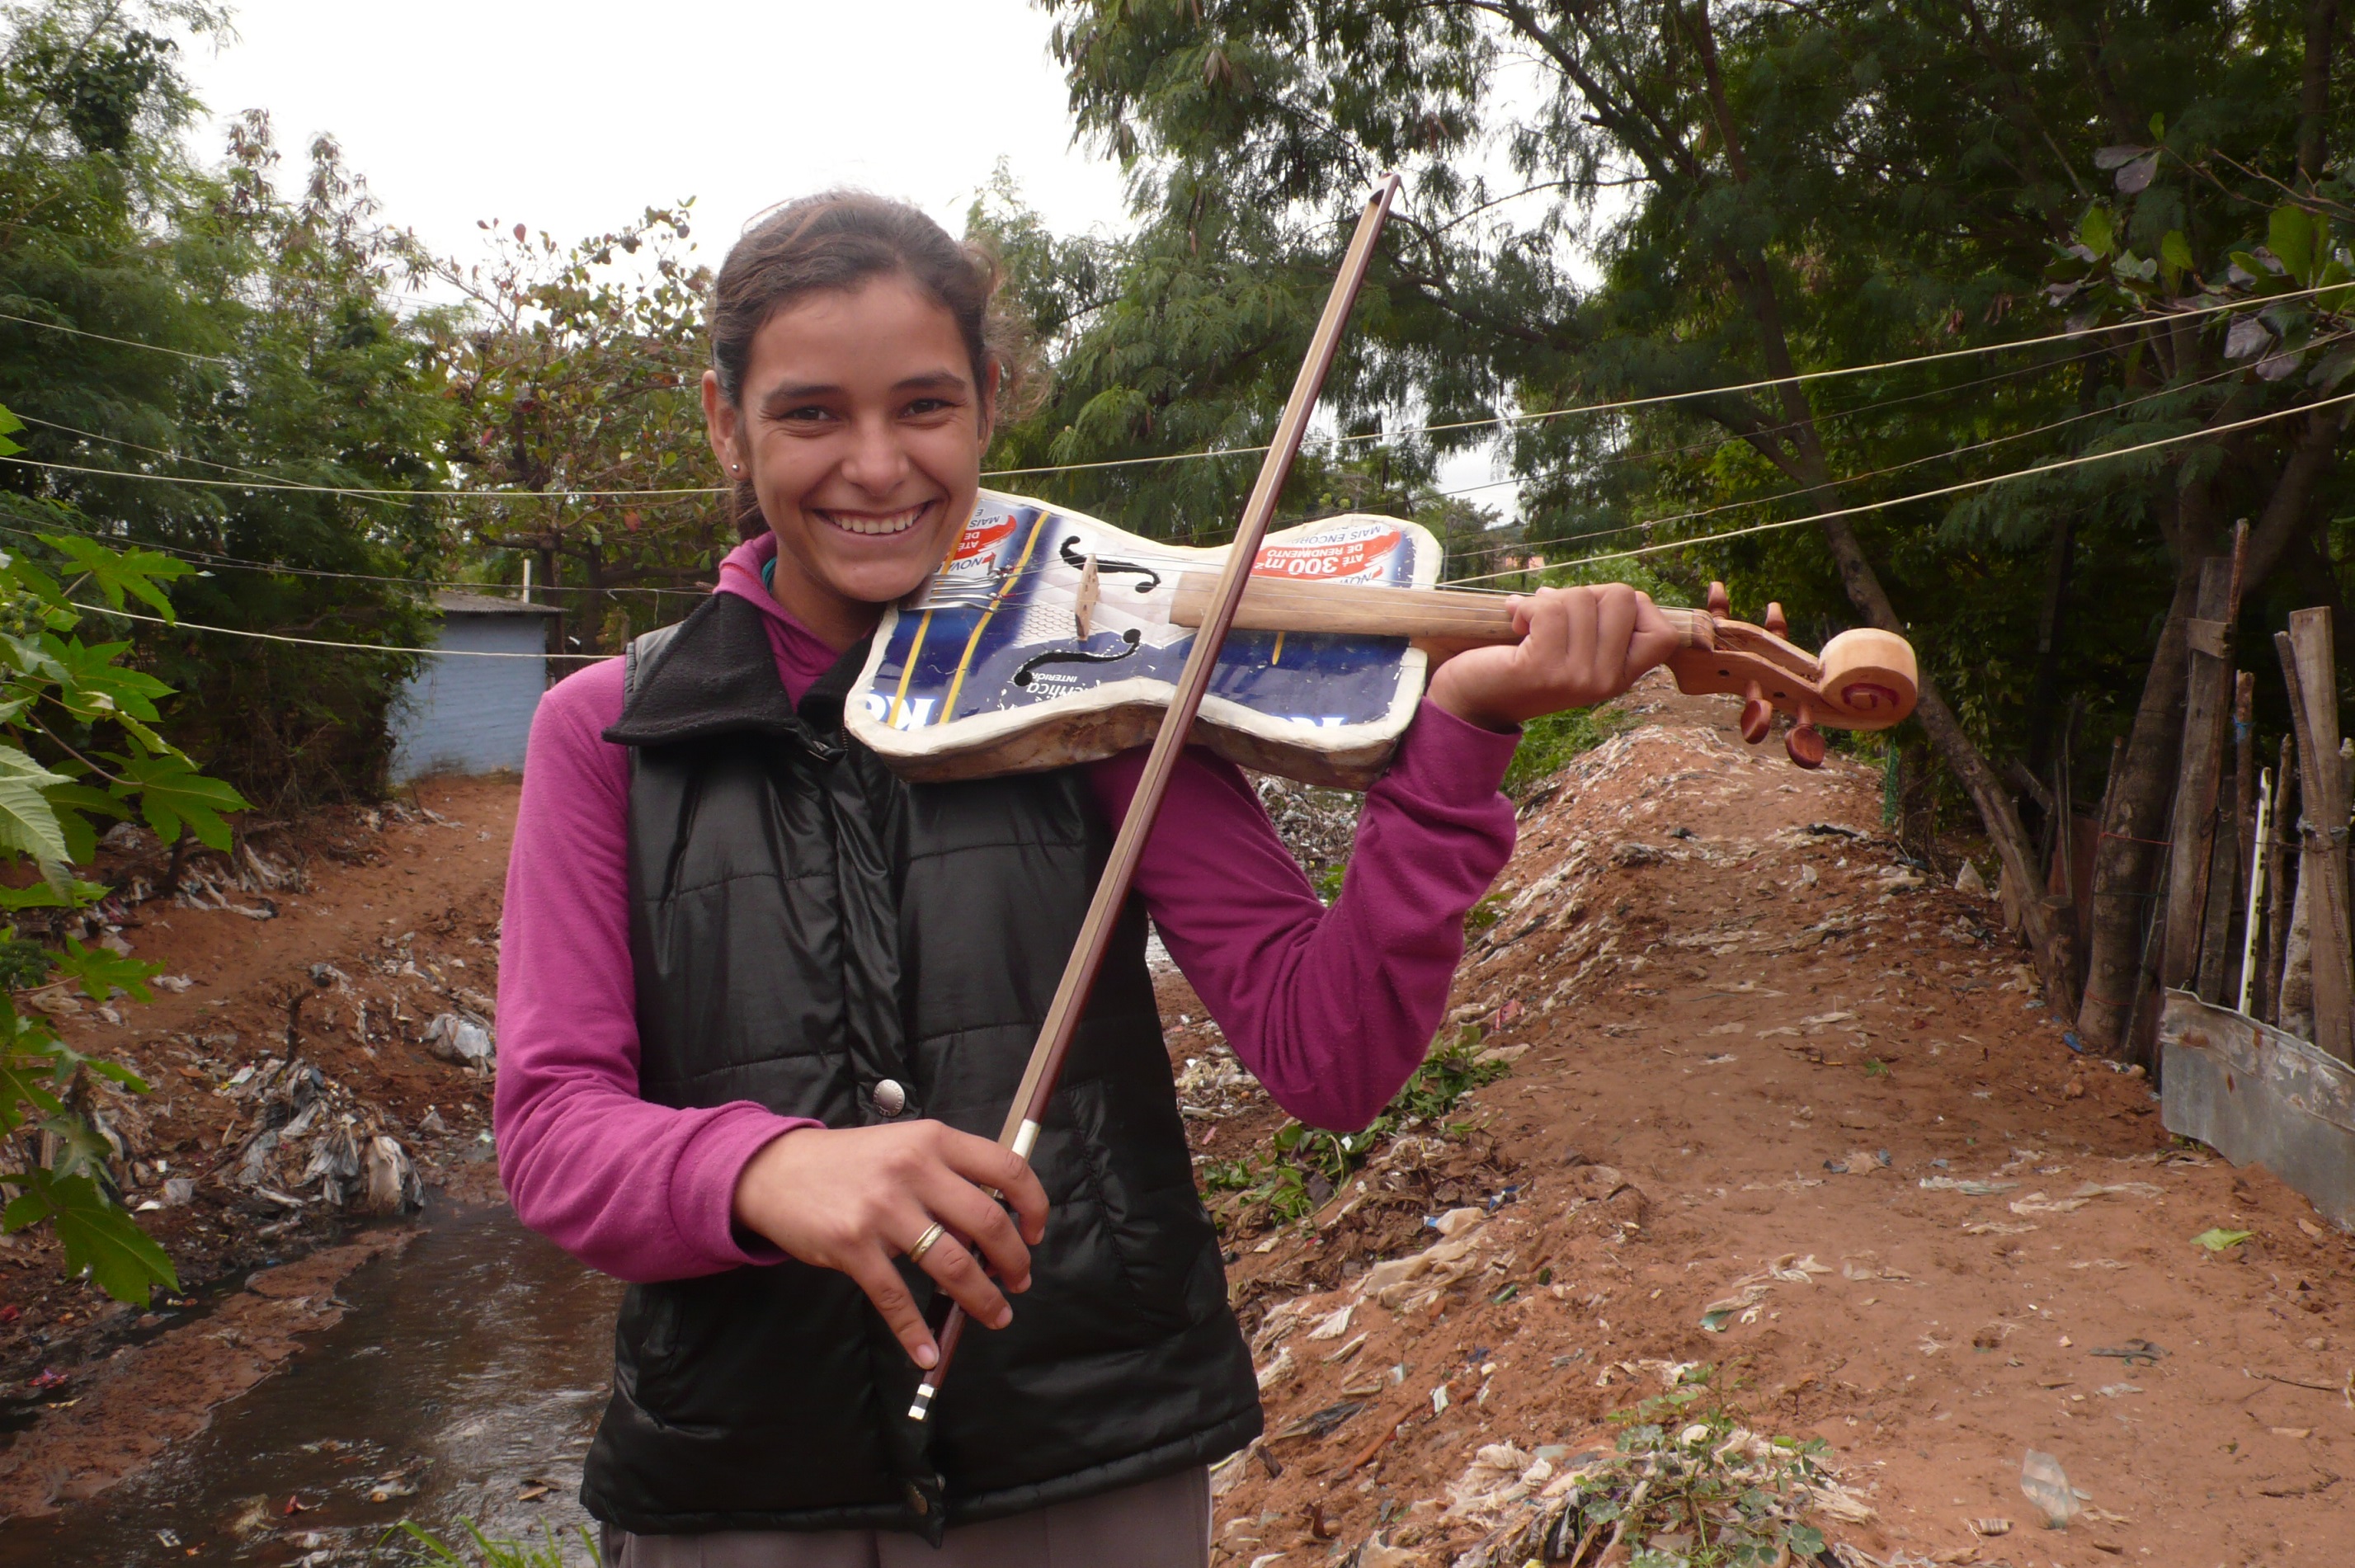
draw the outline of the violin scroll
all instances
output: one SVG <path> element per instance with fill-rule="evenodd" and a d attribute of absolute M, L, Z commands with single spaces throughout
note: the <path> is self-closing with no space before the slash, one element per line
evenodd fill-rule
<path fill-rule="evenodd" d="M 1870 627 L 1839 633 L 1816 656 L 1787 641 L 1787 620 L 1779 603 L 1770 603 L 1762 626 L 1732 619 L 1726 587 L 1715 581 L 1710 585 L 1706 613 L 1670 612 L 1671 619 L 1684 618 L 1684 645 L 1668 661 L 1679 688 L 1689 694 L 1724 693 L 1743 699 L 1738 727 L 1747 743 L 1760 744 L 1771 731 L 1774 712 L 1784 711 L 1794 720 L 1785 737 L 1785 750 L 1796 764 L 1811 769 L 1821 766 L 1828 750 L 1818 726 L 1871 731 L 1891 728 L 1911 714 L 1918 697 L 1918 668 L 1913 650 L 1902 636 Z"/>

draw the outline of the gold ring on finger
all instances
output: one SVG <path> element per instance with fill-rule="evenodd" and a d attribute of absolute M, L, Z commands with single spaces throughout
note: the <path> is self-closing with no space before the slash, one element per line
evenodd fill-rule
<path fill-rule="evenodd" d="M 908 1261 L 912 1264 L 920 1264 L 926 1253 L 945 1233 L 943 1224 L 935 1221 L 925 1230 L 905 1253 Z"/>

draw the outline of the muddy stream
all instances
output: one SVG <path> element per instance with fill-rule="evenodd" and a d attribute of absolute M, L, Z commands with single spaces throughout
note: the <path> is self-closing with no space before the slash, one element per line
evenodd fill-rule
<path fill-rule="evenodd" d="M 437 1205 L 429 1228 L 403 1254 L 367 1264 L 337 1290 L 351 1310 L 272 1377 L 216 1412 L 212 1424 L 121 1486 L 53 1518 L 0 1525 L 0 1568 L 90 1564 L 123 1568 L 210 1563 L 310 1564 L 414 1561 L 414 1545 L 384 1535 L 405 1517 L 455 1541 L 469 1519 L 493 1537 L 538 1536 L 544 1525 L 567 1538 L 585 1518 L 576 1500 L 582 1456 L 608 1392 L 612 1315 L 621 1286 L 580 1266 L 498 1207 L 459 1211 Z M 584 1557 L 576 1537 L 568 1562 Z"/>

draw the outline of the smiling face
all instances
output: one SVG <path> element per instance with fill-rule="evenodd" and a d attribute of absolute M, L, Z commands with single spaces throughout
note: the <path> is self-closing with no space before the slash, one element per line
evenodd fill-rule
<path fill-rule="evenodd" d="M 729 402 L 710 372 L 704 379 L 703 400 L 712 447 L 732 477 L 749 477 L 779 544 L 773 592 L 781 605 L 832 645 L 845 649 L 872 630 L 886 605 L 915 590 L 937 567 L 975 507 L 996 374 L 980 386 L 954 315 L 903 277 L 887 273 L 849 291 L 807 294 L 769 318 L 753 338 L 739 403 Z"/>

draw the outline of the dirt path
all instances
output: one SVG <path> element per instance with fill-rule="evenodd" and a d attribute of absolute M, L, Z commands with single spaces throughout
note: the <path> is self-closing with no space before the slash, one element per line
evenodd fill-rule
<path fill-rule="evenodd" d="M 44 998 L 70 1044 L 133 1067 L 155 1089 L 144 1097 L 98 1091 L 95 1104 L 123 1144 L 127 1199 L 175 1262 L 185 1294 L 140 1315 L 61 1276 L 54 1243 L 40 1232 L 0 1242 L 0 1385 L 11 1439 L 0 1455 L 0 1518 L 40 1513 L 112 1485 L 300 1348 L 293 1334 L 335 1321 L 334 1283 L 400 1237 L 403 1218 L 368 1212 L 366 1156 L 389 1138 L 425 1184 L 454 1199 L 495 1199 L 487 1074 L 435 1056 L 427 1031 L 439 1014 L 494 1017 L 500 901 L 517 793 L 513 780 L 430 781 L 385 810 L 325 812 L 295 827 L 254 831 L 261 859 L 233 869 L 209 857 L 197 866 L 199 908 L 159 898 L 125 908 L 112 933 L 171 976 L 152 1005 L 98 1006 L 57 993 Z M 306 1172 L 320 1151 L 346 1135 L 362 1168 L 332 1192 Z M 110 855 L 110 871 L 161 873 L 162 851 L 151 839 Z"/>
<path fill-rule="evenodd" d="M 1497 1481 L 1471 1466 L 1487 1444 L 1559 1465 L 1613 1444 L 1607 1415 L 1664 1391 L 1679 1363 L 1706 1362 L 1753 1430 L 1824 1439 L 1872 1518 L 1829 1527 L 1834 1541 L 1892 1563 L 2243 1564 L 2350 1560 L 2355 1426 L 2348 1395 L 2350 1246 L 2280 1183 L 2168 1138 L 2144 1081 L 2072 1055 L 2010 947 L 1990 938 L 1992 902 L 1920 884 L 1880 834 L 1879 775 L 1838 760 L 1813 776 L 1739 744 L 1727 708 L 1667 695 L 1636 704 L 1644 725 L 1589 754 L 1525 811 L 1502 915 L 1467 955 L 1456 997 L 1518 1061 L 1457 1111 L 1477 1129 L 1427 1172 L 1380 1159 L 1306 1223 L 1238 1241 L 1232 1274 L 1270 1389 L 1268 1452 L 1221 1474 L 1220 1562 L 1311 1563 L 1388 1527 L 1364 1563 L 1448 1563 L 1527 1515 L 1534 1501 L 1445 1519 L 1453 1483 Z M 1459 1257 L 1403 1283 L 1367 1264 L 1442 1239 L 1377 1209 L 1393 1189 L 1431 1217 L 1455 1204 L 1485 1212 Z M 1194 1096 L 1197 1148 L 1226 1156 L 1281 1119 L 1251 1090 Z M 2067 1532 L 2047 1530 L 2019 1488 L 2027 1449 L 2055 1455 L 2089 1509 Z M 1213 1037 L 1198 1020 L 1178 1035 L 1178 1054 L 1204 1061 Z M 2254 1233 L 2217 1254 L 2192 1243 L 2211 1227 Z M 2156 1363 L 2103 1353 L 2151 1342 Z"/>

